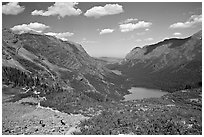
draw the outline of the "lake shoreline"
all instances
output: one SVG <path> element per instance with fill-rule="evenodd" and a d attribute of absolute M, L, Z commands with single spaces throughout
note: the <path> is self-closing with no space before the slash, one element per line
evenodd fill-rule
<path fill-rule="evenodd" d="M 158 98 L 164 95 L 169 93 L 169 92 L 161 90 L 162 89 L 156 89 L 141 87 L 130 87 L 132 88 L 128 89 L 129 93 L 130 94 L 128 94 L 124 96 L 123 95 L 124 99 L 123 101 L 137 100 L 138 99 L 150 98 L 154 97 L 152 98 Z"/>

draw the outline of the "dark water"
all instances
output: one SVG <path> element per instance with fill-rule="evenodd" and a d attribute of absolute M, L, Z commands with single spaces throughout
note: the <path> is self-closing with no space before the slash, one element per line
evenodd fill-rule
<path fill-rule="evenodd" d="M 125 101 L 137 99 L 149 98 L 156 97 L 160 97 L 168 93 L 160 90 L 154 89 L 143 88 L 139 87 L 133 87 L 130 89 L 129 90 L 132 94 L 125 95 L 124 98 L 125 96 Z"/>

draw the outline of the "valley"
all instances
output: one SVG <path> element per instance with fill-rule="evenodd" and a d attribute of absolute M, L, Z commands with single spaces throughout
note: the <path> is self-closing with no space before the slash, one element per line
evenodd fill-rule
<path fill-rule="evenodd" d="M 112 134 L 116 135 L 120 134 L 153 135 L 161 134 L 186 135 L 202 134 L 202 49 L 202 35 L 201 31 L 185 39 L 168 39 L 156 44 L 146 46 L 142 48 L 134 48 L 124 59 L 103 57 L 101 58 L 93 58 L 86 52 L 80 44 L 68 41 L 64 41 L 53 36 L 30 33 L 17 34 L 8 29 L 2 29 L 2 110 L 3 114 L 2 119 L 2 134 L 7 135 L 13 134 L 17 135 L 24 134 L 30 134 L 34 135 L 39 134 L 51 134 L 108 135 Z M 131 94 L 131 87 L 140 88 L 140 92 Z M 146 89 L 158 89 L 166 92 L 151 91 Z M 132 99 L 126 99 L 127 95 Z M 140 93 L 143 97 L 138 97 Z"/>

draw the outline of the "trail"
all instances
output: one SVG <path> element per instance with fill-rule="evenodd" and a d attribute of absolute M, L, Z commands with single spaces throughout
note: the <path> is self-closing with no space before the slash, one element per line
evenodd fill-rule
<path fill-rule="evenodd" d="M 55 135 L 60 135 L 71 134 L 75 131 L 77 131 L 81 130 L 76 126 L 80 123 L 80 121 L 84 120 L 88 118 L 82 115 L 70 115 L 50 108 L 46 108 L 41 106 L 25 104 L 28 103 L 38 103 L 38 100 L 33 98 L 26 98 L 14 103 L 11 102 L 7 102 L 4 100 L 8 100 L 9 96 L 4 96 L 3 94 L 2 113 L 2 134 L 5 135 L 11 134 L 16 135 L 22 134 L 29 135 L 36 135 L 34 134 L 42 135 L 46 134 Z"/>

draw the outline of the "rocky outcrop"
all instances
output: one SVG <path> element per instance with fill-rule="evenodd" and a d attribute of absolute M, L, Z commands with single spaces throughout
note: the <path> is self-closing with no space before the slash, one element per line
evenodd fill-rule
<path fill-rule="evenodd" d="M 3 116 L 2 125 L 2 134 L 5 135 L 46 135 L 44 134 L 51 135 L 60 135 L 71 134 L 76 131 L 80 132 L 80 130 L 77 126 L 80 122 L 89 118 L 79 114 L 78 115 L 68 114 L 56 110 L 48 109 L 43 107 L 39 107 L 34 103 L 40 103 L 38 102 L 40 101 L 35 98 L 26 98 L 14 103 L 9 102 L 3 102 L 2 111 L 3 109 L 2 118 Z M 3 101 L 7 99 L 9 97 L 4 97 Z"/>

